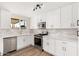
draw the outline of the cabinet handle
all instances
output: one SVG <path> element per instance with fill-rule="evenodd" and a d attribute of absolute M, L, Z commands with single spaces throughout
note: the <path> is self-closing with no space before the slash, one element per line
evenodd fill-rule
<path fill-rule="evenodd" d="M 66 52 L 66 47 L 65 50 Z"/>
<path fill-rule="evenodd" d="M 64 47 L 61 48 L 65 51 L 66 51 L 66 48 Z"/>
<path fill-rule="evenodd" d="M 49 43 L 46 44 L 49 45 Z"/>
<path fill-rule="evenodd" d="M 25 42 L 25 38 L 23 41 Z"/>
<path fill-rule="evenodd" d="M 61 42 L 64 44 L 66 44 L 66 42 Z"/>

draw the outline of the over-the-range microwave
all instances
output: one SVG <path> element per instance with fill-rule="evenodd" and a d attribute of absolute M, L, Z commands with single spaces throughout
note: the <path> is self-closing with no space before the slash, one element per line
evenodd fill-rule
<path fill-rule="evenodd" d="M 46 22 L 39 22 L 38 24 L 38 28 L 42 29 L 46 29 Z"/>

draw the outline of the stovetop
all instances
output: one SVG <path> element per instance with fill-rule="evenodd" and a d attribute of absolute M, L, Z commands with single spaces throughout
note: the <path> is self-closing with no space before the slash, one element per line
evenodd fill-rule
<path fill-rule="evenodd" d="M 36 36 L 44 36 L 49 34 L 35 34 L 37 35 L 33 35 Z"/>

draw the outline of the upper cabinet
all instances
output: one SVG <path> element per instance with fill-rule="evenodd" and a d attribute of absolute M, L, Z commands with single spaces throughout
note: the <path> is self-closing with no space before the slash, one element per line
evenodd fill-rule
<path fill-rule="evenodd" d="M 75 3 L 71 6 L 73 7 L 72 12 L 73 10 L 72 18 L 73 16 L 72 23 L 75 25 L 73 26 L 77 28 L 77 21 L 79 18 L 78 19 L 78 14 L 79 10 L 78 12 L 79 6 L 78 8 L 78 3 Z"/>
<path fill-rule="evenodd" d="M 60 14 L 61 20 L 60 19 L 61 22 L 61 28 L 71 28 L 71 23 L 72 25 L 71 21 L 72 23 L 72 5 L 68 5 L 66 6 L 61 8 L 61 16 Z"/>
<path fill-rule="evenodd" d="M 59 28 L 60 26 L 60 9 L 58 9 L 47 13 L 46 19 L 47 23 L 46 25 L 48 29 L 53 28 Z"/>
<path fill-rule="evenodd" d="M 35 15 L 35 16 L 32 21 L 33 21 L 32 24 L 32 26 L 31 27 L 35 29 L 39 27 L 37 26 L 40 21 L 45 21 L 46 23 L 46 27 L 47 29 L 58 28 L 77 28 L 77 20 L 79 19 L 78 14 L 79 16 L 79 10 L 78 12 L 79 8 L 79 3 L 71 3 L 73 4 L 66 5 L 62 7 L 58 8 L 54 10 L 50 9 L 52 10 L 47 12 L 48 13 L 43 13 L 43 16 L 42 14 L 38 15 Z"/>
<path fill-rule="evenodd" d="M 78 7 L 77 3 L 72 3 L 74 4 L 68 5 L 66 6 L 61 8 L 61 16 L 60 14 L 61 20 L 60 19 L 61 22 L 61 28 L 77 28 L 77 24 L 78 14 Z"/>
<path fill-rule="evenodd" d="M 47 24 L 47 28 L 77 28 L 77 19 L 79 19 L 78 16 L 78 8 L 79 10 L 77 3 L 73 3 L 69 5 L 67 5 L 65 6 L 57 9 L 53 11 L 48 11 L 50 12 L 46 13 L 47 15 L 46 16 Z"/>
<path fill-rule="evenodd" d="M 39 22 L 46 22 L 46 16 L 42 14 L 39 15 L 35 14 L 35 15 L 31 17 L 30 24 L 30 28 L 33 29 L 38 29 L 39 28 L 38 24 L 39 26 Z"/>
<path fill-rule="evenodd" d="M 11 14 L 8 10 L 1 8 L 0 11 L 0 28 L 10 28 L 11 20 Z"/>

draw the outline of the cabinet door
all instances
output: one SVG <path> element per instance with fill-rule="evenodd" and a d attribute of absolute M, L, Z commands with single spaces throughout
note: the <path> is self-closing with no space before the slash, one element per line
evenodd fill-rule
<path fill-rule="evenodd" d="M 68 5 L 66 6 L 61 8 L 61 27 L 64 28 L 71 28 L 72 15 L 72 5 Z"/>
<path fill-rule="evenodd" d="M 73 41 L 75 42 L 67 42 L 66 49 L 66 56 L 77 56 L 77 42 Z"/>
<path fill-rule="evenodd" d="M 48 37 L 43 37 L 43 49 L 47 52 L 49 52 L 49 42 Z"/>
<path fill-rule="evenodd" d="M 49 12 L 49 14 L 48 12 L 46 18 L 47 24 L 47 28 L 59 28 L 60 26 L 60 9 L 57 9 L 57 10 Z"/>
<path fill-rule="evenodd" d="M 77 47 L 67 47 L 66 50 L 66 56 L 77 56 Z"/>
<path fill-rule="evenodd" d="M 49 53 L 53 55 L 55 55 L 55 40 L 54 39 L 50 39 L 49 42 Z"/>
<path fill-rule="evenodd" d="M 21 36 L 17 37 L 17 49 L 20 49 L 24 48 L 24 43 L 23 38 L 24 37 Z"/>
<path fill-rule="evenodd" d="M 78 28 L 77 27 L 77 21 L 79 18 L 78 13 L 79 15 L 79 11 L 77 10 L 79 10 L 78 3 L 75 3 L 72 5 L 73 7 L 72 11 L 73 9 L 73 15 L 72 13 L 73 17 L 72 22 L 72 27 Z"/>
<path fill-rule="evenodd" d="M 24 36 L 24 40 L 25 46 L 26 48 L 29 44 L 30 45 L 31 40 L 30 42 L 30 36 L 26 35 L 28 36 Z"/>
<path fill-rule="evenodd" d="M 8 10 L 4 9 L 1 9 L 1 21 L 0 19 L 1 23 L 1 28 L 10 28 L 11 23 L 11 19 L 9 18 L 11 18 L 11 14 Z M 7 25 L 4 25 L 5 24 Z"/>
<path fill-rule="evenodd" d="M 78 20 L 79 18 L 79 3 L 77 3 L 78 7 Z"/>
<path fill-rule="evenodd" d="M 24 37 L 23 35 L 24 47 L 30 46 L 28 45 L 33 45 L 34 41 L 33 40 L 34 37 L 30 35 L 25 35 Z"/>
<path fill-rule="evenodd" d="M 29 28 L 34 29 L 38 29 L 38 23 L 42 21 L 42 19 L 43 21 L 42 16 L 35 14 L 31 19 L 30 23 L 31 21 L 30 25 L 31 23 L 31 27 Z"/>
<path fill-rule="evenodd" d="M 55 55 L 61 56 L 65 56 L 65 51 L 66 47 L 63 45 L 62 41 L 56 40 L 55 52 Z"/>
<path fill-rule="evenodd" d="M 49 52 L 49 42 L 45 42 L 43 45 L 43 49 L 47 52 Z"/>
<path fill-rule="evenodd" d="M 37 19 L 38 21 L 37 17 L 33 16 L 30 21 L 30 28 L 33 29 L 37 29 Z"/>

